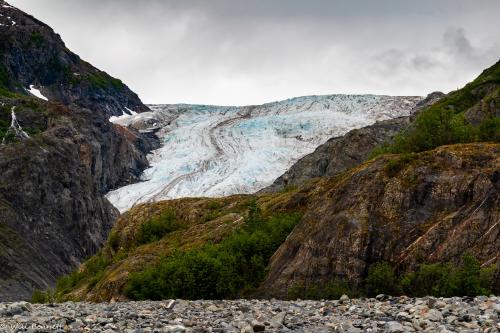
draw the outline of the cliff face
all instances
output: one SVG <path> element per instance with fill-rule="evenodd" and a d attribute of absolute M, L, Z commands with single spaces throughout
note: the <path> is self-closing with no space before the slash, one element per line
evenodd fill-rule
<path fill-rule="evenodd" d="M 132 130 L 110 124 L 108 116 L 121 114 L 128 109 L 136 111 L 147 110 L 135 94 L 117 80 L 94 68 L 66 49 L 60 38 L 47 26 L 28 15 L 0 1 L 0 117 L 0 260 L 0 301 L 29 297 L 34 288 L 51 288 L 57 278 L 73 269 L 84 259 L 95 253 L 104 242 L 118 213 L 102 195 L 110 189 L 133 181 L 147 165 L 146 153 L 157 143 Z M 25 90 L 35 85 L 49 101 L 34 97 Z"/>
<path fill-rule="evenodd" d="M 436 262 L 459 261 L 462 254 L 469 251 L 484 264 L 499 263 L 500 211 L 500 144 L 470 144 L 466 145 L 445 146 L 413 156 L 410 160 L 397 156 L 388 156 L 365 163 L 343 176 L 315 183 L 308 192 L 300 191 L 295 195 L 308 198 L 307 213 L 285 242 L 274 255 L 269 266 L 269 273 L 261 288 L 261 293 L 267 297 L 286 297 L 289 288 L 294 285 L 322 287 L 336 279 L 346 279 L 355 285 L 360 283 L 370 264 L 383 260 L 393 263 L 400 272 L 413 271 L 419 264 Z"/>

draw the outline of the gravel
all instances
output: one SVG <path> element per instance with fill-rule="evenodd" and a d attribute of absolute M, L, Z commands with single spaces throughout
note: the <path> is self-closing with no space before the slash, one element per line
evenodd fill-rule
<path fill-rule="evenodd" d="M 75 303 L 71 302 L 42 305 L 23 302 L 9 303 L 0 303 L 0 332 L 96 332 L 111 333 L 115 332 L 138 333 L 155 332 L 188 333 L 218 332 L 222 333 L 285 332 L 309 332 L 313 333 L 334 332 L 418 332 L 500 332 L 500 298 L 495 296 L 440 298 L 427 297 L 423 298 L 393 297 L 380 295 L 375 299 L 351 299 L 344 297 L 337 301 L 317 301 L 245 300 L 199 301 L 169 300 L 158 302 Z"/>

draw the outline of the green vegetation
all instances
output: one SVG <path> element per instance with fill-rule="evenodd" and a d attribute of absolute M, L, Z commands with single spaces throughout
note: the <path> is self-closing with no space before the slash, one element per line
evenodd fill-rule
<path fill-rule="evenodd" d="M 55 295 L 61 295 L 66 293 L 79 284 L 83 280 L 89 278 L 91 279 L 90 285 L 93 286 L 101 279 L 103 275 L 105 270 L 111 262 L 102 255 L 98 254 L 89 259 L 85 264 L 85 269 L 75 271 L 66 276 L 61 277 L 57 282 L 56 286 Z"/>
<path fill-rule="evenodd" d="M 410 163 L 410 162 L 416 158 L 415 154 L 411 153 L 410 154 L 406 153 L 389 160 L 386 165 L 384 169 L 388 176 L 392 177 L 396 175 Z"/>
<path fill-rule="evenodd" d="M 372 152 L 371 157 L 386 153 L 406 153 L 419 152 L 432 149 L 442 145 L 486 141 L 500 142 L 500 120 L 491 111 L 485 115 L 486 117 L 479 126 L 474 126 L 466 120 L 465 112 L 473 107 L 478 107 L 477 113 L 490 109 L 490 105 L 499 105 L 500 99 L 500 62 L 493 66 L 482 73 L 478 78 L 461 89 L 452 92 L 444 98 L 421 112 L 414 121 L 411 127 L 397 135 L 392 142 L 376 149 Z"/>
<path fill-rule="evenodd" d="M 140 225 L 138 232 L 135 238 L 136 240 L 136 245 L 146 244 L 158 241 L 162 239 L 165 235 L 169 233 L 180 229 L 184 227 L 182 223 L 176 219 L 175 212 L 171 210 L 167 210 L 158 216 L 153 218 L 147 222 Z"/>
<path fill-rule="evenodd" d="M 369 269 L 368 274 L 364 281 L 366 293 L 369 296 L 375 296 L 378 294 L 385 294 L 396 295 L 400 293 L 400 289 L 399 282 L 397 278 L 393 268 L 389 263 L 385 262 L 379 262 L 372 265 Z"/>
<path fill-rule="evenodd" d="M 33 32 L 30 37 L 30 43 L 28 46 L 30 47 L 34 45 L 34 46 L 38 47 L 42 47 L 45 42 L 45 40 L 42 34 L 38 32 Z"/>
<path fill-rule="evenodd" d="M 107 90 L 107 89 L 111 88 L 115 90 L 123 90 L 125 86 L 121 80 L 113 78 L 101 72 L 96 72 L 94 73 L 90 73 L 85 76 L 85 77 L 93 88 L 99 88 Z"/>
<path fill-rule="evenodd" d="M 0 96 L 7 97 L 13 97 L 16 95 L 10 91 L 10 88 L 12 84 L 12 81 L 7 70 L 4 66 L 0 64 Z"/>
<path fill-rule="evenodd" d="M 288 299 L 337 299 L 344 294 L 353 297 L 367 296 L 373 297 L 379 294 L 396 295 L 404 295 L 415 297 L 433 296 L 438 297 L 467 296 L 489 295 L 494 289 L 494 280 L 498 267 L 494 265 L 481 268 L 477 259 L 469 254 L 464 254 L 461 264 L 457 266 L 450 263 L 423 264 L 416 271 L 398 277 L 392 265 L 387 262 L 378 262 L 369 267 L 367 275 L 362 282 L 360 288 L 355 288 L 344 280 L 334 280 L 322 288 L 318 286 L 305 287 L 300 284 L 293 285 L 288 292 Z"/>
<path fill-rule="evenodd" d="M 217 299 L 244 296 L 255 290 L 266 274 L 265 268 L 271 256 L 282 243 L 300 219 L 300 214 L 278 214 L 270 216 L 264 216 L 254 201 L 250 206 L 249 213 L 246 219 L 244 228 L 235 232 L 217 244 L 208 244 L 201 247 L 186 251 L 178 251 L 172 255 L 162 258 L 158 264 L 148 268 L 141 272 L 132 274 L 126 288 L 126 295 L 134 300 L 151 299 L 155 300 L 171 298 L 196 299 Z"/>
<path fill-rule="evenodd" d="M 465 254 L 462 259 L 462 264 L 457 267 L 449 263 L 435 264 L 425 264 L 420 267 L 418 271 L 403 276 L 401 280 L 401 286 L 405 293 L 412 296 L 419 297 L 429 295 L 440 297 L 449 297 L 457 295 L 465 295 L 469 296 L 486 295 L 492 293 L 495 271 L 498 268 L 493 265 L 485 268 L 481 268 L 479 262 L 471 254 Z"/>
<path fill-rule="evenodd" d="M 53 303 L 57 301 L 57 298 L 55 292 L 51 290 L 47 291 L 38 290 L 38 289 L 33 292 L 30 302 L 34 304 L 40 304 Z"/>

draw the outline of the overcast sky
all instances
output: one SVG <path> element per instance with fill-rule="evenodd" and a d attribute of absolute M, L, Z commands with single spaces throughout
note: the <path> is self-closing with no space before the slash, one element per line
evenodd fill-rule
<path fill-rule="evenodd" d="M 69 48 L 97 67 L 124 81 L 147 103 L 197 103 L 235 105 L 255 104 L 302 95 L 342 93 L 367 93 L 397 95 L 424 95 L 435 90 L 447 92 L 462 86 L 500 58 L 500 35 L 498 27 L 500 0 L 299 0 L 56 0 L 6 0 L 12 4 L 42 20 L 60 34 Z"/>

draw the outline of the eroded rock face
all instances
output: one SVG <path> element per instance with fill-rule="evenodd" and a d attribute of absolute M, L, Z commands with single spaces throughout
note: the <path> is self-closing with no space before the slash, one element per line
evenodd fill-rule
<path fill-rule="evenodd" d="M 459 261 L 464 252 L 469 251 L 485 264 L 499 263 L 500 211 L 500 144 L 471 144 L 440 147 L 435 150 L 419 154 L 414 160 L 404 162 L 400 157 L 394 157 L 398 167 L 388 167 L 390 156 L 366 163 L 356 168 L 343 177 L 320 181 L 295 195 L 307 198 L 307 214 L 271 259 L 268 276 L 260 289 L 265 296 L 286 297 L 289 288 L 295 284 L 305 286 L 322 286 L 335 279 L 345 279 L 357 285 L 364 277 L 370 264 L 383 260 L 393 263 L 400 272 L 415 270 L 419 264 L 436 262 Z"/>
<path fill-rule="evenodd" d="M 10 20 L 11 24 L 0 26 L 0 138 L 0 247 L 0 300 L 17 300 L 30 297 L 33 289 L 52 287 L 58 277 L 69 272 L 86 258 L 94 254 L 104 243 L 118 212 L 103 196 L 110 189 L 135 181 L 147 164 L 146 153 L 158 143 L 153 136 L 146 137 L 137 131 L 113 124 L 108 121 L 109 115 L 120 114 L 128 108 L 138 111 L 147 110 L 135 94 L 117 80 L 94 68 L 66 49 L 60 38 L 45 24 L 0 1 L 0 20 Z M 49 102 L 30 94 L 25 89 L 35 84 Z"/>

